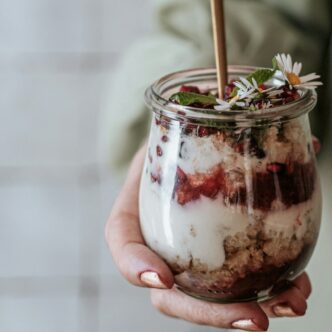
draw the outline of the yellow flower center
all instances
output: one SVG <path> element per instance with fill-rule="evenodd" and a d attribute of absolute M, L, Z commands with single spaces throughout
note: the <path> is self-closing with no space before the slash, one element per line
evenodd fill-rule
<path fill-rule="evenodd" d="M 299 76 L 293 73 L 287 73 L 287 78 L 290 84 L 293 85 L 297 85 L 301 84 L 301 81 Z"/>
<path fill-rule="evenodd" d="M 229 103 L 231 104 L 237 102 L 239 100 L 239 96 L 237 95 L 231 99 Z"/>

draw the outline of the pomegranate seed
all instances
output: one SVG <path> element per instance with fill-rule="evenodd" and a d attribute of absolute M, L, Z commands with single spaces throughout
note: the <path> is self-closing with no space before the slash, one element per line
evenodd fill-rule
<path fill-rule="evenodd" d="M 198 87 L 192 86 L 187 86 L 183 85 L 182 87 L 181 85 L 180 92 L 184 92 L 195 93 L 200 94 L 200 89 Z"/>
<path fill-rule="evenodd" d="M 272 163 L 267 165 L 267 170 L 272 173 L 279 173 L 285 170 L 285 165 L 280 163 Z"/>
<path fill-rule="evenodd" d="M 162 148 L 158 145 L 156 148 L 156 150 L 157 156 L 161 157 L 163 154 Z"/>
<path fill-rule="evenodd" d="M 299 99 L 300 97 L 300 95 L 296 89 L 290 89 L 290 87 L 289 86 L 285 86 L 283 89 L 283 94 L 282 92 L 281 97 L 283 100 L 283 104 L 286 104 Z"/>
<path fill-rule="evenodd" d="M 152 173 L 149 175 L 151 176 L 151 180 L 153 183 L 158 182 L 156 183 L 161 184 L 161 180 L 160 175 L 156 175 Z"/>
<path fill-rule="evenodd" d="M 199 127 L 198 128 L 198 136 L 200 137 L 204 137 L 209 135 L 209 129 L 207 127 L 203 127 L 201 126 Z"/>
<path fill-rule="evenodd" d="M 164 141 L 164 143 L 168 142 L 169 138 L 167 137 L 169 136 L 163 135 L 161 139 L 163 143 Z"/>
<path fill-rule="evenodd" d="M 188 135 L 192 133 L 193 131 L 197 129 L 197 126 L 195 125 L 190 124 L 186 124 L 183 128 L 184 129 L 182 129 L 184 133 Z"/>

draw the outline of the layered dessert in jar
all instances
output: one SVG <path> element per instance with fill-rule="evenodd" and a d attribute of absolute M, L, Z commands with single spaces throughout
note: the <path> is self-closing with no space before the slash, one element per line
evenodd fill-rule
<path fill-rule="evenodd" d="M 308 112 L 315 106 L 316 96 L 313 90 L 319 83 L 311 80 L 315 76 L 300 78 L 297 64 L 288 68 L 289 58 L 283 55 L 275 58 L 273 69 L 231 68 L 231 80 L 221 101 L 215 93 L 215 72 L 210 70 L 182 72 L 167 77 L 156 83 L 147 93 L 148 103 L 154 111 L 140 191 L 140 219 L 142 232 L 148 246 L 166 261 L 174 273 L 177 286 L 190 295 L 208 300 L 226 302 L 257 300 L 271 297 L 285 284 L 301 273 L 311 257 L 318 235 L 321 216 L 321 193 L 308 117 Z"/>

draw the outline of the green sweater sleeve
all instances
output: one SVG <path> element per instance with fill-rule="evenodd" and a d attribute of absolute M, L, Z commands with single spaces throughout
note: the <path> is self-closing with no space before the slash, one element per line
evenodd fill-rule
<path fill-rule="evenodd" d="M 167 73 L 192 67 L 214 66 L 214 59 L 209 0 L 153 0 L 151 4 L 155 23 L 154 33 L 137 41 L 127 51 L 113 76 L 113 82 L 104 108 L 106 115 L 103 121 L 103 152 L 107 155 L 112 166 L 119 169 L 125 167 L 132 156 L 147 135 L 150 115 L 144 104 L 143 96 L 145 88 L 154 81 Z M 229 63 L 265 66 L 269 66 L 272 58 L 276 53 L 285 52 L 292 54 L 296 59 L 304 63 L 306 71 L 321 71 L 324 54 L 329 33 L 329 0 L 226 0 L 225 4 L 228 56 Z"/>

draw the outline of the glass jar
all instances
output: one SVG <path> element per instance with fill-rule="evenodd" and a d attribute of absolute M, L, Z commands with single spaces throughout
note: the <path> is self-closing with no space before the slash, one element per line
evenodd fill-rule
<path fill-rule="evenodd" d="M 189 295 L 206 300 L 220 302 L 234 302 L 270 299 L 289 281 L 297 277 L 305 268 L 312 254 L 318 235 L 321 217 L 321 193 L 308 115 L 317 103 L 315 91 L 300 89 L 301 98 L 286 105 L 259 111 L 219 111 L 180 106 L 167 100 L 184 85 L 196 86 L 203 90 L 217 91 L 216 72 L 211 69 L 198 69 L 179 72 L 163 77 L 146 91 L 146 103 L 153 112 L 153 116 L 145 163 L 140 186 L 140 220 L 142 232 L 147 245 L 167 262 L 174 274 L 177 287 Z M 234 66 L 229 68 L 229 79 L 236 79 L 240 76 L 245 76 L 258 68 Z M 276 76 L 267 85 L 277 85 L 280 81 Z"/>

